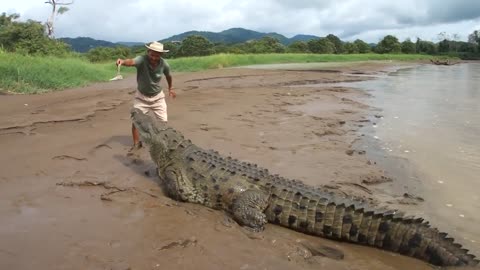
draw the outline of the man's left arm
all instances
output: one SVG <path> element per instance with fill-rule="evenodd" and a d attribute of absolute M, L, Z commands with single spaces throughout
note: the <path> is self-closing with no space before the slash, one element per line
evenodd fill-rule
<path fill-rule="evenodd" d="M 167 75 L 165 75 L 166 80 L 167 80 L 169 94 L 168 92 L 169 97 L 170 95 L 172 98 L 176 98 L 176 93 L 173 88 L 173 80 L 171 75 L 169 74 Z"/>
<path fill-rule="evenodd" d="M 168 87 L 168 91 L 169 91 L 168 95 L 173 98 L 177 97 L 176 96 L 176 92 L 173 89 L 173 80 L 170 71 L 170 66 L 165 61 L 165 65 L 164 70 L 163 72 L 167 81 Z"/>

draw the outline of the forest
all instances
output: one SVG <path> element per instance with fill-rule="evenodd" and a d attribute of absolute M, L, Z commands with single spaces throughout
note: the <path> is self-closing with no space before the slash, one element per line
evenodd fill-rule
<path fill-rule="evenodd" d="M 187 35 L 181 40 L 164 42 L 165 47 L 171 51 L 164 58 L 176 58 L 196 56 L 204 56 L 216 54 L 280 54 L 285 53 L 316 54 L 421 54 L 439 56 L 445 55 L 465 59 L 480 59 L 480 31 L 476 30 L 470 34 L 467 41 L 460 41 L 455 33 L 450 35 L 444 32 L 438 34 L 438 42 L 427 41 L 420 38 L 413 40 L 407 39 L 402 41 L 393 35 L 387 35 L 375 44 L 369 44 L 359 39 L 352 41 L 344 41 L 332 33 L 324 37 L 312 38 L 308 40 L 298 40 L 285 45 L 276 36 L 267 36 L 238 43 L 226 42 L 213 42 L 200 34 Z M 1 13 L 0 18 L 0 51 L 25 55 L 67 57 L 80 57 L 85 58 L 92 62 L 104 62 L 119 58 L 133 57 L 144 52 L 146 48 L 142 45 L 132 46 L 119 45 L 114 47 L 110 44 L 93 48 L 84 53 L 75 52 L 69 44 L 60 39 L 51 38 L 47 33 L 45 26 L 41 22 L 29 20 L 20 22 L 18 14 L 11 14 Z"/>

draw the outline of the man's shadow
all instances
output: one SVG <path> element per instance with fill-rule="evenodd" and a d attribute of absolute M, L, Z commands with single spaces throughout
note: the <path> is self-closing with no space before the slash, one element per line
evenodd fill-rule
<path fill-rule="evenodd" d="M 132 140 L 131 136 L 127 136 L 123 135 L 124 136 L 117 135 L 111 137 L 103 143 L 106 145 L 108 145 L 112 143 L 117 143 L 123 146 L 128 147 L 126 146 L 131 146 L 131 142 Z"/>
<path fill-rule="evenodd" d="M 113 158 L 126 167 L 127 167 L 137 174 L 137 175 L 150 180 L 159 185 L 162 186 L 157 172 L 157 168 L 151 159 L 147 147 L 145 146 L 137 152 L 139 154 L 132 155 L 128 155 L 128 150 L 132 145 L 131 136 L 124 136 L 116 135 L 111 137 L 103 143 L 103 145 L 118 144 L 122 145 L 125 150 L 123 154 L 114 154 Z"/>

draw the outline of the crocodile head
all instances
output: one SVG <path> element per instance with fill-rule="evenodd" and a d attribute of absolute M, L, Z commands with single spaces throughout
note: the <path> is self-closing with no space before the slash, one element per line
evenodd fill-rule
<path fill-rule="evenodd" d="M 169 128 L 165 122 L 159 121 L 137 109 L 133 109 L 131 112 L 131 118 L 133 123 L 137 129 L 139 133 L 141 141 L 150 149 L 150 153 L 152 160 L 156 163 L 158 167 L 163 167 L 162 165 L 169 161 L 167 154 L 169 151 L 178 140 L 173 137 L 175 137 L 172 133 L 173 129 Z"/>
<path fill-rule="evenodd" d="M 146 143 L 150 146 L 152 144 L 157 142 L 161 143 L 165 143 L 160 136 L 162 132 L 168 129 L 168 128 L 165 122 L 157 121 L 153 118 L 146 114 L 142 113 L 142 111 L 138 109 L 134 108 L 131 112 L 131 118 L 134 124 L 138 131 L 142 141 Z"/>
<path fill-rule="evenodd" d="M 148 146 L 152 160 L 163 173 L 166 179 L 163 179 L 167 193 L 172 197 L 178 200 L 194 202 L 197 195 L 195 187 L 187 177 L 179 170 L 173 170 L 178 166 L 168 166 L 176 163 L 174 154 L 182 151 L 173 151 L 183 147 L 186 141 L 182 134 L 170 127 L 164 122 L 159 121 L 154 118 L 144 114 L 139 109 L 133 109 L 131 113 L 132 121 L 139 133 L 141 141 Z M 171 169 L 165 170 L 166 167 Z"/>

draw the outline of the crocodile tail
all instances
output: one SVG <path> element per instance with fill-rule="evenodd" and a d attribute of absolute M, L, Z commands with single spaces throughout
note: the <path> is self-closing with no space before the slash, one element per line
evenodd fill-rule
<path fill-rule="evenodd" d="M 344 211 L 342 221 L 338 222 L 339 226 L 331 228 L 340 232 L 340 239 L 376 247 L 386 250 L 417 258 L 438 266 L 473 266 L 479 263 L 477 259 L 459 244 L 454 242 L 453 238 L 447 237 L 447 233 L 443 233 L 432 227 L 421 218 L 407 217 L 400 213 L 396 213 L 392 211 L 384 212 L 365 211 L 365 207 L 356 209 L 353 205 L 346 207 L 339 205 L 339 209 L 334 212 Z"/>
<path fill-rule="evenodd" d="M 452 238 L 432 227 L 421 218 L 407 217 L 400 213 L 393 211 L 383 211 L 374 210 L 367 204 L 347 199 L 339 200 L 335 195 L 315 196 L 306 196 L 300 192 L 287 188 L 275 195 L 266 213 L 269 221 L 298 231 L 327 238 L 367 245 L 417 258 L 438 266 L 475 266 L 480 262 L 459 244 L 455 243 Z"/>

